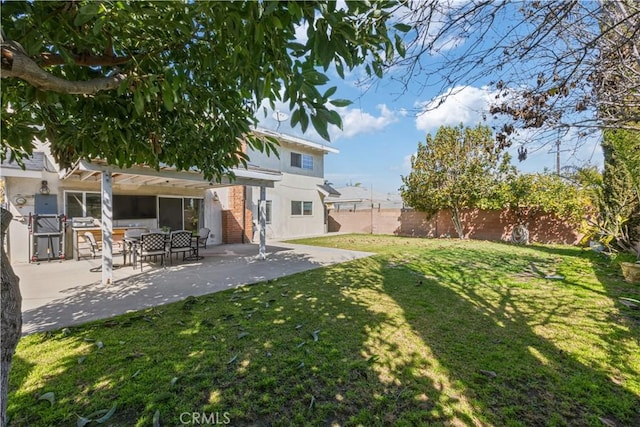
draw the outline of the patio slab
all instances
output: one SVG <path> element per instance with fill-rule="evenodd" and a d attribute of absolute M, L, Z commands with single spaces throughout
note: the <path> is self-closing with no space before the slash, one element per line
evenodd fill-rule
<path fill-rule="evenodd" d="M 110 285 L 101 285 L 101 273 L 94 271 L 102 265 L 99 259 L 42 262 L 38 264 L 17 263 L 12 266 L 19 277 L 22 296 L 23 334 L 61 328 L 181 300 L 191 296 L 197 296 L 234 288 L 244 285 L 281 277 L 308 270 L 369 256 L 370 253 L 277 242 L 267 246 L 267 257 L 264 261 L 257 258 L 258 246 L 253 244 L 222 245 L 200 250 L 203 260 L 186 262 L 179 261 L 165 268 L 145 263 L 143 272 L 130 266 L 124 266 L 114 270 L 114 283 Z M 115 263 L 122 259 L 115 256 Z"/>

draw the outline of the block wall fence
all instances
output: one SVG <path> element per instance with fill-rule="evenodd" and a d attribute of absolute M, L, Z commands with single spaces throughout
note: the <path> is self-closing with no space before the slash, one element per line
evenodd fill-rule
<path fill-rule="evenodd" d="M 343 232 L 385 234 L 404 236 L 427 237 L 458 237 L 449 212 L 442 211 L 427 220 L 427 213 L 404 209 L 365 209 L 354 211 L 329 211 L 329 232 Z M 518 223 L 515 213 L 508 210 L 499 211 L 474 209 L 463 211 L 462 216 L 465 238 L 499 241 L 510 240 L 513 229 Z M 540 214 L 531 218 L 529 224 L 530 241 L 540 243 L 575 244 L 579 242 L 582 236 L 575 227 L 553 215 Z"/>

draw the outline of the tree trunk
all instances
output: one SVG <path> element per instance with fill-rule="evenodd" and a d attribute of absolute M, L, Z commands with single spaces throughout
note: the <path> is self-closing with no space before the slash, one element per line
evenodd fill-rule
<path fill-rule="evenodd" d="M 19 279 L 15 274 L 6 254 L 4 247 L 4 238 L 13 215 L 5 208 L 1 208 L 1 237 L 0 241 L 1 261 L 1 333 L 0 382 L 0 427 L 5 427 L 7 424 L 6 414 L 9 382 L 9 375 L 12 359 L 18 342 L 20 338 L 22 325 L 21 304 L 22 300 L 19 285 Z"/>
<path fill-rule="evenodd" d="M 451 215 L 453 224 L 455 228 L 457 234 L 460 239 L 464 239 L 465 237 L 462 223 L 460 217 L 460 212 L 458 208 L 457 207 L 453 207 L 450 211 L 451 211 Z"/>

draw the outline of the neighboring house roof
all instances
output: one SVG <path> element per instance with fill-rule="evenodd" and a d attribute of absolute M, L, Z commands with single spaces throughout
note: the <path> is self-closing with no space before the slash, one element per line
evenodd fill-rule
<path fill-rule="evenodd" d="M 347 186 L 335 189 L 341 194 L 338 197 L 330 196 L 325 199 L 325 203 L 344 204 L 362 204 L 368 207 L 373 203 L 374 207 L 387 208 L 403 208 L 404 204 L 400 195 L 392 193 L 382 193 L 373 191 L 369 188 L 358 186 Z"/>
<path fill-rule="evenodd" d="M 283 134 L 276 131 L 266 129 L 262 128 L 256 128 L 252 131 L 255 133 L 267 136 L 271 136 L 276 138 L 285 143 L 292 145 L 323 152 L 324 154 L 331 153 L 337 154 L 339 151 L 338 149 L 328 146 L 324 144 L 314 142 L 290 135 Z"/>
<path fill-rule="evenodd" d="M 318 186 L 319 191 L 325 195 L 325 197 L 338 197 L 342 194 L 339 192 L 330 185 L 326 183 L 325 184 L 319 185 Z"/>

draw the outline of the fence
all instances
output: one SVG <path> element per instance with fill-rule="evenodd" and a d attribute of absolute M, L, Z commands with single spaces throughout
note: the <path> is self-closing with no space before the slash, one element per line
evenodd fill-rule
<path fill-rule="evenodd" d="M 328 228 L 329 232 L 344 232 L 382 234 L 392 234 L 405 236 L 428 237 L 458 237 L 448 211 L 442 211 L 428 219 L 426 213 L 404 209 L 373 209 L 351 211 L 330 211 Z M 515 213 L 508 210 L 498 211 L 476 209 L 463 211 L 461 217 L 466 238 L 485 240 L 509 240 L 513 229 L 518 223 Z M 578 242 L 582 236 L 573 226 L 553 215 L 539 214 L 529 219 L 529 237 L 531 242 L 574 244 Z"/>

